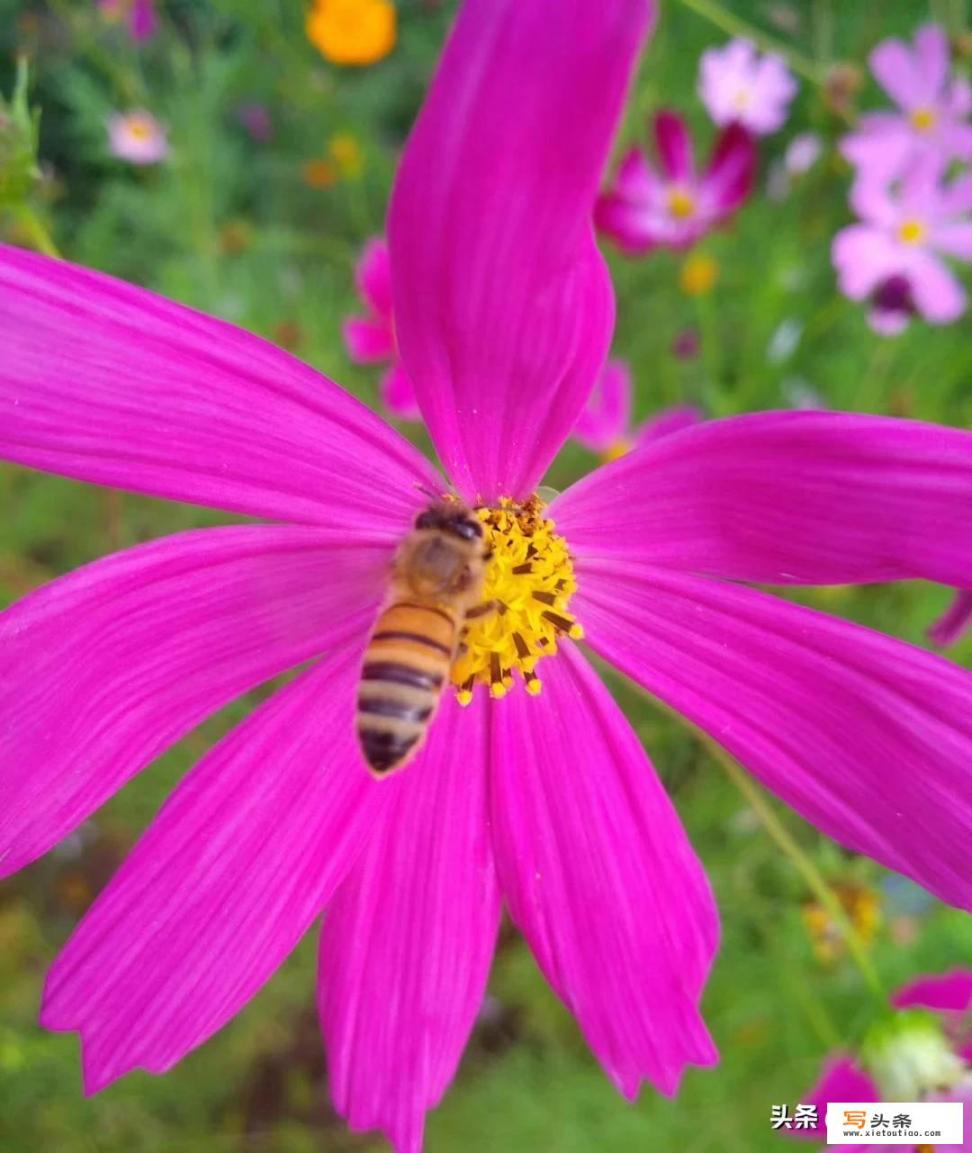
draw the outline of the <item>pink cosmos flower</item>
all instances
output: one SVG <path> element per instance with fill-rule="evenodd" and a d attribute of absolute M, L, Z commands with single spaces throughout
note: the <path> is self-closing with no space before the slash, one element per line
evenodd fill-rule
<path fill-rule="evenodd" d="M 861 220 L 837 233 L 831 251 L 841 290 L 853 300 L 868 300 L 870 307 L 869 321 L 876 330 L 887 335 L 902 331 L 915 313 L 934 324 L 950 324 L 965 311 L 966 293 L 942 257 L 949 256 L 966 262 L 972 260 L 972 172 L 944 183 L 942 159 L 929 156 L 912 166 L 897 188 L 877 180 L 859 181 L 852 191 L 852 204 Z"/>
<path fill-rule="evenodd" d="M 956 593 L 951 604 L 944 614 L 928 629 L 928 637 L 935 645 L 944 648 L 955 644 L 972 629 L 972 589 L 960 589 Z"/>
<path fill-rule="evenodd" d="M 112 20 L 126 19 L 129 33 L 133 40 L 140 43 L 150 39 L 156 34 L 158 21 L 153 0 L 98 0 L 98 7 L 106 18 Z"/>
<path fill-rule="evenodd" d="M 876 1103 L 883 1101 L 941 1100 L 963 1102 L 965 1144 L 949 1147 L 972 1153 L 972 1040 L 967 1028 L 972 1024 L 972 970 L 955 970 L 949 973 L 921 976 L 899 989 L 890 999 L 898 1012 L 892 1019 L 876 1023 L 857 1054 L 833 1053 L 826 1059 L 820 1079 L 803 1101 L 816 1107 L 818 1124 L 807 1129 L 783 1129 L 788 1136 L 824 1140 L 827 1103 L 834 1102 Z M 884 1149 L 883 1145 L 854 1143 L 835 1147 L 838 1153 Z M 927 1144 L 901 1146 L 918 1153 L 929 1148 Z M 933 1013 L 939 1020 L 930 1019 L 926 1014 Z"/>
<path fill-rule="evenodd" d="M 572 437 L 585 447 L 609 460 L 622 456 L 638 444 L 647 442 L 690 426 L 703 419 L 702 411 L 695 406 L 684 404 L 665 409 L 635 428 L 631 426 L 632 386 L 630 367 L 624 360 L 616 359 L 608 362 L 591 392 L 590 396 L 573 429 Z"/>
<path fill-rule="evenodd" d="M 384 363 L 388 365 L 379 385 L 380 398 L 387 411 L 399 419 L 409 421 L 420 420 L 421 413 L 412 383 L 401 363 L 396 339 L 391 274 L 388 246 L 382 238 L 374 237 L 365 244 L 356 269 L 356 282 L 359 296 L 365 308 L 365 315 L 348 318 L 343 325 L 344 338 L 349 357 L 356 364 Z"/>
<path fill-rule="evenodd" d="M 743 39 L 735 39 L 720 49 L 711 49 L 702 54 L 698 91 L 701 99 L 715 124 L 722 126 L 737 122 L 757 136 L 774 133 L 784 124 L 790 104 L 798 89 L 797 83 L 781 57 L 772 54 L 760 55 L 752 43 Z"/>
<path fill-rule="evenodd" d="M 913 161 L 929 154 L 948 160 L 955 158 L 972 159 L 972 89 L 965 80 L 950 79 L 950 52 L 945 30 L 930 23 L 916 30 L 913 47 L 894 39 L 882 42 L 870 56 L 871 70 L 881 86 L 898 107 L 898 111 L 872 113 L 862 116 L 856 130 L 842 140 L 841 149 L 844 156 L 868 175 L 888 181 L 901 175 Z"/>
<path fill-rule="evenodd" d="M 643 1079 L 674 1093 L 684 1067 L 717 1058 L 697 1005 L 718 938 L 717 917 L 704 873 L 636 736 L 573 638 L 534 594 L 538 577 L 494 553 L 490 579 L 515 582 L 507 613 L 485 619 L 509 652 L 511 617 L 549 638 L 538 697 L 524 690 L 518 654 L 495 700 L 478 680 L 466 709 L 447 691 L 422 753 L 390 781 L 366 773 L 353 729 L 362 652 L 384 596 L 393 553 L 445 479 L 405 439 L 331 382 L 263 340 L 118 281 L 36 255 L 0 249 L 0 456 L 77 479 L 248 514 L 264 522 L 187 532 L 105 558 L 37 590 L 0 617 L 0 867 L 8 875 L 45 853 L 157 756 L 230 700 L 291 668 L 300 671 L 212 749 L 179 786 L 56 960 L 44 988 L 43 1025 L 82 1034 L 86 1090 L 94 1092 L 134 1067 L 162 1073 L 222 1026 L 255 994 L 327 908 L 320 949 L 319 1003 L 334 1103 L 354 1129 L 383 1128 L 401 1153 L 420 1149 L 424 1114 L 446 1091 L 482 1001 L 503 901 L 617 1088 L 633 1097 Z M 466 0 L 404 157 L 393 198 L 389 233 L 401 350 L 438 455 L 461 498 L 481 505 L 498 545 L 540 544 L 534 557 L 585 629 L 591 649 L 704 731 L 821 830 L 965 908 L 972 907 L 972 677 L 938 656 L 746 586 L 925 580 L 972 585 L 972 433 L 847 413 L 773 413 L 703 423 L 651 442 L 588 475 L 539 514 L 530 497 L 577 418 L 610 346 L 612 285 L 591 233 L 591 208 L 649 11 L 625 0 Z"/>
<path fill-rule="evenodd" d="M 632 149 L 624 157 L 618 169 L 612 189 L 600 197 L 594 214 L 597 227 L 629 254 L 643 253 L 658 247 L 686 249 L 738 210 L 752 187 L 757 157 L 753 139 L 736 123 L 720 132 L 709 164 L 701 174 L 696 169 L 692 144 L 685 121 L 674 112 L 662 111 L 653 119 L 655 146 L 661 169 L 660 175 L 640 150 Z"/>
<path fill-rule="evenodd" d="M 148 111 L 134 110 L 129 112 L 114 114 L 108 118 L 107 125 L 109 140 L 109 150 L 117 157 L 139 166 L 148 166 L 161 162 L 169 155 L 169 147 L 166 129 Z"/>

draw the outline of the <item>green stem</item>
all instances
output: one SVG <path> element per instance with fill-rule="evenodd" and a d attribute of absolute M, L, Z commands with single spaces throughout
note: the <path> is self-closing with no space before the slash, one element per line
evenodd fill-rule
<path fill-rule="evenodd" d="M 841 933 L 849 954 L 857 966 L 867 986 L 883 1008 L 887 1007 L 887 993 L 862 941 L 833 891 L 812 860 L 803 850 L 775 813 L 761 790 L 731 756 L 710 740 L 705 742 L 724 769 L 730 780 L 756 813 L 770 837 L 790 860 Z"/>
<path fill-rule="evenodd" d="M 785 58 L 791 69 L 815 85 L 823 85 L 825 81 L 825 72 L 810 60 L 779 41 L 755 28 L 745 20 L 724 8 L 717 0 L 680 0 L 684 6 L 721 29 L 731 36 L 748 39 L 763 51 L 777 54 Z"/>

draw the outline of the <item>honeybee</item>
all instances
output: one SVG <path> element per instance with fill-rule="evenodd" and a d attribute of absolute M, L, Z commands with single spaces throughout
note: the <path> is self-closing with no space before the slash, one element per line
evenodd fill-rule
<path fill-rule="evenodd" d="M 459 646 L 464 620 L 481 609 L 485 563 L 490 555 L 484 541 L 483 527 L 472 511 L 456 501 L 433 504 L 417 516 L 413 529 L 395 554 L 389 598 L 375 625 L 366 650 L 358 689 L 356 726 L 363 757 L 373 774 L 381 778 L 405 766 L 420 749 L 438 706 Z"/>

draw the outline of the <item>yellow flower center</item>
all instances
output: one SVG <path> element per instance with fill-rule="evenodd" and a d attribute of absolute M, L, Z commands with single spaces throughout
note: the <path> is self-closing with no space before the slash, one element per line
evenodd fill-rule
<path fill-rule="evenodd" d="M 667 196 L 667 205 L 670 213 L 677 219 L 689 219 L 696 213 L 696 202 L 689 192 L 680 188 L 671 188 Z"/>
<path fill-rule="evenodd" d="M 937 119 L 934 109 L 923 107 L 912 111 L 909 118 L 912 126 L 915 130 L 921 133 L 927 133 L 934 129 Z"/>
<path fill-rule="evenodd" d="M 601 454 L 601 458 L 604 463 L 610 463 L 625 456 L 632 450 L 633 446 L 631 442 L 625 438 L 621 438 L 615 442 Z"/>
<path fill-rule="evenodd" d="M 898 232 L 899 239 L 906 244 L 915 245 L 921 244 L 925 239 L 927 230 L 922 222 L 914 219 L 904 221 L 899 227 Z"/>
<path fill-rule="evenodd" d="M 362 66 L 374 63 L 390 53 L 396 42 L 396 10 L 391 0 L 317 0 L 306 19 L 306 34 L 313 45 L 330 61 L 337 64 Z"/>
<path fill-rule="evenodd" d="M 129 118 L 126 129 L 130 137 L 138 141 L 145 141 L 151 139 L 154 134 L 154 127 L 152 123 L 145 118 L 136 116 Z"/>
<path fill-rule="evenodd" d="M 528 693 L 536 696 L 542 685 L 535 672 L 538 661 L 557 652 L 558 640 L 565 635 L 580 640 L 584 631 L 568 610 L 568 603 L 577 586 L 566 542 L 556 533 L 553 521 L 543 515 L 544 504 L 535 496 L 520 506 L 505 497 L 498 506 L 477 508 L 476 515 L 484 526 L 486 543 L 492 551 L 485 573 L 484 600 L 489 609 L 466 620 L 461 647 L 450 673 L 460 704 L 470 704 L 476 683 L 486 685 L 494 699 L 504 696 L 514 684 L 514 672 L 519 672 Z"/>
<path fill-rule="evenodd" d="M 704 296 L 711 292 L 718 279 L 719 267 L 716 261 L 711 257 L 701 253 L 694 253 L 685 260 L 680 270 L 679 281 L 681 289 L 686 295 L 694 297 Z"/>

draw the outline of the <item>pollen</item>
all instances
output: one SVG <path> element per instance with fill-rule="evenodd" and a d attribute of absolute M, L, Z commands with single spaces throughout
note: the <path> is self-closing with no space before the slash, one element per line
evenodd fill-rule
<path fill-rule="evenodd" d="M 926 230 L 925 226 L 920 220 L 910 219 L 902 222 L 898 229 L 898 235 L 900 240 L 904 243 L 911 245 L 917 245 L 922 243 L 926 236 Z"/>
<path fill-rule="evenodd" d="M 580 639 L 584 632 L 567 606 L 577 587 L 567 543 L 556 533 L 554 522 L 543 515 L 544 504 L 536 495 L 522 505 L 504 498 L 496 507 L 481 507 L 475 511 L 484 528 L 487 547 L 492 551 L 486 566 L 482 609 L 472 612 L 465 623 L 459 653 L 450 671 L 460 704 L 470 704 L 476 684 L 485 685 L 494 699 L 503 698 L 520 680 L 529 695 L 538 695 L 542 685 L 535 669 L 542 658 L 555 654 L 562 638 Z"/>
<path fill-rule="evenodd" d="M 912 126 L 918 133 L 927 133 L 933 130 L 936 124 L 936 115 L 934 109 L 924 107 L 920 107 L 913 110 L 910 114 L 909 119 Z"/>
<path fill-rule="evenodd" d="M 673 217 L 680 220 L 689 219 L 695 215 L 696 209 L 695 199 L 689 192 L 681 188 L 671 188 L 667 195 L 667 207 Z"/>

